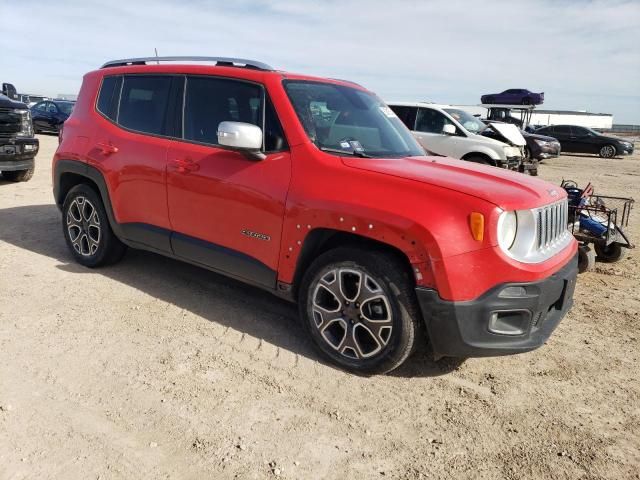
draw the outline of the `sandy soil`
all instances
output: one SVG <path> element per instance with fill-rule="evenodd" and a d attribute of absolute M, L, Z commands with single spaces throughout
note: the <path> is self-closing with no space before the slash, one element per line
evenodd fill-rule
<path fill-rule="evenodd" d="M 0 183 L 0 479 L 262 478 L 355 478 L 608 479 L 640 478 L 640 388 L 639 369 L 640 255 L 633 249 L 620 264 L 598 264 L 597 271 L 579 276 L 575 306 L 544 348 L 518 356 L 433 364 L 423 353 L 389 376 L 362 378 L 347 374 L 321 362 L 297 323 L 294 307 L 268 294 L 208 272 L 149 253 L 130 251 L 120 265 L 93 271 L 74 264 L 63 241 L 59 213 L 52 201 L 50 161 L 57 142 L 54 136 L 42 136 L 35 179 L 23 184 Z M 597 191 L 640 197 L 640 155 L 606 161 L 590 156 L 565 156 L 542 166 L 541 176 L 558 184 L 563 177 L 596 184 Z M 640 210 L 633 211 L 631 234 L 640 240 Z"/>

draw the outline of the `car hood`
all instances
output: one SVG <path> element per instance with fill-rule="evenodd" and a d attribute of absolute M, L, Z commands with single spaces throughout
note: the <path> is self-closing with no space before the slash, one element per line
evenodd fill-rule
<path fill-rule="evenodd" d="M 520 146 L 526 145 L 526 142 L 520 131 L 518 127 L 512 124 L 502 123 L 493 123 L 493 122 L 489 125 L 509 142 L 513 145 Z"/>
<path fill-rule="evenodd" d="M 8 97 L 4 95 L 0 94 L 0 107 L 4 108 L 21 109 L 27 109 L 27 106 L 23 103 L 13 100 Z"/>
<path fill-rule="evenodd" d="M 556 138 L 544 135 L 526 132 L 522 135 L 526 137 L 539 140 L 550 142 L 557 142 Z"/>
<path fill-rule="evenodd" d="M 392 159 L 380 159 L 343 157 L 343 161 L 346 166 L 393 176 L 459 192 L 482 199 L 506 210 L 513 210 L 534 208 L 554 202 L 566 196 L 563 189 L 553 184 L 530 176 L 500 168 L 482 165 L 446 157 L 428 157 L 424 156 Z"/>

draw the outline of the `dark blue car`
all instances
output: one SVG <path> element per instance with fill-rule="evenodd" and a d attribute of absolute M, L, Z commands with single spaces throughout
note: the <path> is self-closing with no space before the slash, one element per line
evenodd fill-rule
<path fill-rule="evenodd" d="M 70 116 L 76 102 L 59 100 L 49 100 L 36 103 L 31 109 L 32 117 L 35 132 L 51 132 L 58 133 L 64 121 Z"/>
<path fill-rule="evenodd" d="M 544 92 L 539 93 L 535 93 L 525 89 L 509 89 L 500 93 L 483 95 L 481 98 L 481 104 L 496 104 L 519 105 L 535 105 L 542 104 L 544 100 Z"/>

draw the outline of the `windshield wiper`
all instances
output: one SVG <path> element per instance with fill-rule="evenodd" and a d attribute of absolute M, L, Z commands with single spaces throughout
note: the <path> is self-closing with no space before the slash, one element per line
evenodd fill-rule
<path fill-rule="evenodd" d="M 342 154 L 360 157 L 363 158 L 372 158 L 371 156 L 367 154 L 360 150 L 345 150 L 335 149 L 327 147 L 319 147 L 320 150 L 326 152 L 331 153 Z"/>

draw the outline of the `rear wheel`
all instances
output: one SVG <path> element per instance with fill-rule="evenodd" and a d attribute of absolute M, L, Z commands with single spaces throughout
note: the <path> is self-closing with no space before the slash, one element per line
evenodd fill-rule
<path fill-rule="evenodd" d="M 596 255 L 594 249 L 589 245 L 580 245 L 578 251 L 578 269 L 579 273 L 590 271 L 594 269 L 596 260 Z"/>
<path fill-rule="evenodd" d="M 602 158 L 614 158 L 617 152 L 615 146 L 611 145 L 604 145 L 600 150 L 598 155 Z"/>
<path fill-rule="evenodd" d="M 305 274 L 301 286 L 299 302 L 300 315 L 315 344 L 323 355 L 342 368 L 361 374 L 380 374 L 395 369 L 404 362 L 413 351 L 421 322 L 412 280 L 401 262 L 392 255 L 378 251 L 367 251 L 356 248 L 341 247 L 323 254 L 313 263 Z"/>
<path fill-rule="evenodd" d="M 3 171 L 2 175 L 7 181 L 16 182 L 25 182 L 29 180 L 33 177 L 34 173 L 34 167 L 25 170 L 9 171 Z"/>
<path fill-rule="evenodd" d="M 531 99 L 528 97 L 522 99 L 521 104 L 525 105 L 529 105 L 531 103 Z"/>
<path fill-rule="evenodd" d="M 85 184 L 81 184 L 72 188 L 67 195 L 64 202 L 62 212 L 62 223 L 65 240 L 76 261 L 85 266 L 92 268 L 114 263 L 121 259 L 126 250 L 126 246 L 116 237 L 110 226 L 108 218 L 100 197 L 92 188 Z"/>
<path fill-rule="evenodd" d="M 617 262 L 622 258 L 623 254 L 623 248 L 620 244 L 616 243 L 612 243 L 608 245 L 595 244 L 595 252 L 597 259 L 603 262 L 610 263 Z"/>

